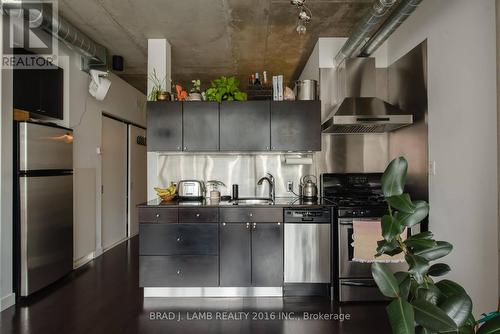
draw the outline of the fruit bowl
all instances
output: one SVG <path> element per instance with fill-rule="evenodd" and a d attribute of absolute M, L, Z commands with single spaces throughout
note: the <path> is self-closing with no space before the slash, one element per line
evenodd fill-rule
<path fill-rule="evenodd" d="M 168 188 L 163 188 L 155 187 L 154 189 L 159 197 L 163 200 L 161 201 L 169 201 L 173 200 L 176 196 L 176 186 L 175 184 L 171 184 Z"/>
<path fill-rule="evenodd" d="M 172 201 L 176 196 L 175 192 L 174 194 L 170 195 L 162 195 L 158 194 L 158 196 L 163 200 L 161 201 L 169 202 L 167 201 Z"/>

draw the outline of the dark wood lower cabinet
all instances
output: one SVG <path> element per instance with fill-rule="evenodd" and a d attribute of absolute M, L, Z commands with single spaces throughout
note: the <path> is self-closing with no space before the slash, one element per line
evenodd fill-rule
<path fill-rule="evenodd" d="M 220 226 L 220 286 L 251 286 L 251 241 L 250 224 L 242 223 L 222 223 Z"/>
<path fill-rule="evenodd" d="M 220 286 L 282 286 L 283 282 L 283 226 L 279 223 L 222 223 L 220 229 Z"/>
<path fill-rule="evenodd" d="M 283 283 L 283 225 L 279 223 L 257 223 L 252 226 L 252 285 L 257 286 L 281 286 Z"/>
<path fill-rule="evenodd" d="M 183 255 L 179 256 L 139 256 L 139 287 L 186 287 L 209 286 L 218 286 L 218 256 L 197 255 L 193 256 L 189 255 Z"/>

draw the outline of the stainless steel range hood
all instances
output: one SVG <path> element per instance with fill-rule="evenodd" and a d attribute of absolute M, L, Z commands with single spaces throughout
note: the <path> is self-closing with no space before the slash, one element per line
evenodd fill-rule
<path fill-rule="evenodd" d="M 343 134 L 382 133 L 392 131 L 401 127 L 409 125 L 413 123 L 413 116 L 404 112 L 397 107 L 375 97 L 375 83 L 376 79 L 375 58 L 352 58 L 346 60 L 341 68 L 337 70 L 338 82 L 339 96 L 345 96 L 341 103 L 336 107 L 327 119 L 322 125 L 322 133 Z"/>

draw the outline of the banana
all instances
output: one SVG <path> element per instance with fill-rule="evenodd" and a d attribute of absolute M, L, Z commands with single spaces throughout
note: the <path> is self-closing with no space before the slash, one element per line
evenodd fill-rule
<path fill-rule="evenodd" d="M 164 188 L 154 187 L 154 189 L 160 197 L 161 196 L 169 196 L 175 194 L 176 190 L 176 186 L 173 184 L 171 184 L 168 188 Z"/>

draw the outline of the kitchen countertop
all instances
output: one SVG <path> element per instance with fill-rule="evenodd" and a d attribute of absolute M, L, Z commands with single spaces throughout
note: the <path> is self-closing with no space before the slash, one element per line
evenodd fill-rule
<path fill-rule="evenodd" d="M 235 204 L 229 201 L 213 201 L 209 199 L 205 199 L 200 201 L 183 201 L 178 199 L 171 201 L 163 201 L 158 198 L 138 205 L 138 207 L 180 207 L 216 207 L 220 208 L 239 207 L 263 207 L 261 208 L 270 207 L 301 207 L 310 208 L 326 206 L 334 206 L 334 203 L 326 199 L 321 198 L 317 201 L 312 203 L 302 201 L 296 197 L 283 197 L 279 198 L 276 198 L 274 204 Z"/>

